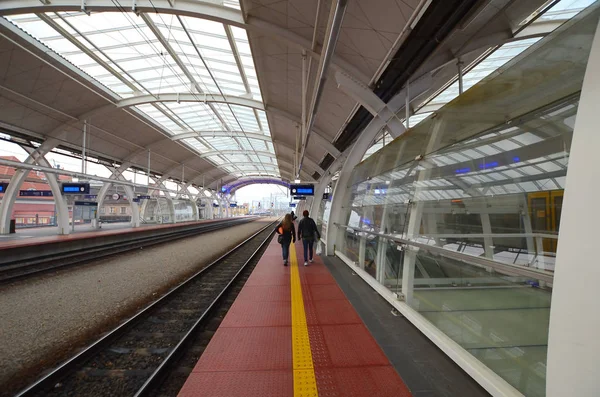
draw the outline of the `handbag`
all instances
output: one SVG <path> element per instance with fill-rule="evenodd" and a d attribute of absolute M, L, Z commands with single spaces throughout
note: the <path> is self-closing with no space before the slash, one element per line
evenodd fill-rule
<path fill-rule="evenodd" d="M 285 237 L 281 234 L 279 235 L 278 236 L 277 241 L 279 244 L 283 244 L 283 237 Z"/>

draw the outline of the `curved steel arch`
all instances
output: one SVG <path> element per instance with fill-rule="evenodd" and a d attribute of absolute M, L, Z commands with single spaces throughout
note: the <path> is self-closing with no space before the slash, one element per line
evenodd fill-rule
<path fill-rule="evenodd" d="M 243 187 L 254 184 L 274 184 L 282 186 L 289 188 L 289 182 L 284 181 L 280 179 L 274 178 L 241 178 L 236 180 L 231 184 L 227 187 L 229 192 L 232 193 Z"/>
<path fill-rule="evenodd" d="M 191 102 L 214 103 L 224 103 L 252 108 L 260 110 L 264 110 L 264 106 L 262 102 L 253 99 L 242 97 L 209 93 L 205 94 L 177 93 L 165 93 L 167 94 L 153 95 L 150 94 L 131 97 L 121 100 L 116 103 L 117 108 L 126 108 L 139 105 L 163 102 Z"/>

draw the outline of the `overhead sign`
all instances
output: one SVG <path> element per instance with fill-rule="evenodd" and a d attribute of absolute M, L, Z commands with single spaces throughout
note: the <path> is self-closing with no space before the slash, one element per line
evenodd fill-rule
<path fill-rule="evenodd" d="M 140 199 L 138 198 L 134 198 L 132 201 L 136 203 L 140 202 Z"/>
<path fill-rule="evenodd" d="M 150 199 L 152 197 L 148 195 L 139 195 L 138 198 L 140 200 Z"/>
<path fill-rule="evenodd" d="M 304 196 L 294 196 L 293 199 L 296 200 L 305 200 L 308 199 Z"/>
<path fill-rule="evenodd" d="M 290 203 L 289 205 L 291 208 L 295 208 L 296 207 L 296 203 Z"/>
<path fill-rule="evenodd" d="M 74 204 L 76 206 L 97 207 L 98 205 L 98 203 L 97 202 L 83 201 L 75 201 Z"/>
<path fill-rule="evenodd" d="M 48 190 L 20 190 L 19 192 L 19 196 L 22 197 L 51 197 L 53 196 L 52 191 Z"/>
<path fill-rule="evenodd" d="M 61 186 L 61 190 L 62 194 L 89 194 L 90 192 L 90 184 L 88 183 L 63 183 Z"/>
<path fill-rule="evenodd" d="M 310 196 L 314 196 L 314 185 L 312 184 L 291 184 L 290 187 L 290 191 L 293 196 L 298 195 Z"/>
<path fill-rule="evenodd" d="M 237 207 L 237 203 L 230 203 L 230 208 L 234 208 Z"/>
<path fill-rule="evenodd" d="M 86 195 L 85 194 L 84 199 L 88 199 L 93 200 L 97 199 L 98 196 L 96 195 Z"/>
<path fill-rule="evenodd" d="M 8 186 L 8 183 L 4 182 L 0 182 L 0 193 L 5 193 Z"/>

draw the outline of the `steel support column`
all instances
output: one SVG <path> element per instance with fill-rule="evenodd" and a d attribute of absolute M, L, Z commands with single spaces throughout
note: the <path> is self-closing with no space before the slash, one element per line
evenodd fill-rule
<path fill-rule="evenodd" d="M 402 123 L 399 118 L 395 116 L 395 112 L 370 89 L 362 84 L 352 79 L 348 76 L 338 71 L 335 76 L 338 86 L 338 88 L 362 105 L 366 109 L 376 118 L 380 118 L 384 120 L 390 134 L 393 138 L 397 138 L 405 131 L 405 127 Z M 409 104 L 408 96 L 405 104 Z"/>
<path fill-rule="evenodd" d="M 343 213 L 343 206 L 349 202 L 351 189 L 350 183 L 350 179 L 353 169 L 362 159 L 365 153 L 369 148 L 376 137 L 383 128 L 387 126 L 391 119 L 396 117 L 395 113 L 403 107 L 404 103 L 398 100 L 398 95 L 404 98 L 404 94 L 400 93 L 388 102 L 401 104 L 396 108 L 391 108 L 389 104 L 384 108 L 389 112 L 386 117 L 375 117 L 362 132 L 350 149 L 341 156 L 335 161 L 344 161 L 341 167 L 339 178 L 334 189 L 331 208 L 327 231 L 326 246 L 326 251 L 327 255 L 334 255 L 335 249 L 337 230 L 333 223 L 344 223 L 347 219 L 342 219 Z"/>

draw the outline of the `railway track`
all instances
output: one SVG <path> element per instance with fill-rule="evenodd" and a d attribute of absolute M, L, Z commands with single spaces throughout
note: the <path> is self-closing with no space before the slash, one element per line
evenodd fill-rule
<path fill-rule="evenodd" d="M 171 231 L 155 236 L 144 236 L 131 240 L 109 243 L 93 248 L 88 248 L 50 254 L 37 257 L 0 265 L 0 283 L 12 282 L 18 279 L 34 276 L 66 267 L 85 263 L 92 260 L 101 259 L 121 253 L 197 235 L 222 229 L 251 221 L 256 218 L 240 218 L 205 224 L 199 224 L 197 228 Z"/>
<path fill-rule="evenodd" d="M 131 396 L 172 395 L 178 391 L 194 364 L 190 360 L 190 356 L 196 360 L 224 315 L 227 305 L 232 303 L 252 269 L 266 248 L 273 234 L 274 223 L 268 225 L 141 311 L 21 392 L 16 396 Z M 184 362 L 177 365 L 182 357 Z"/>

